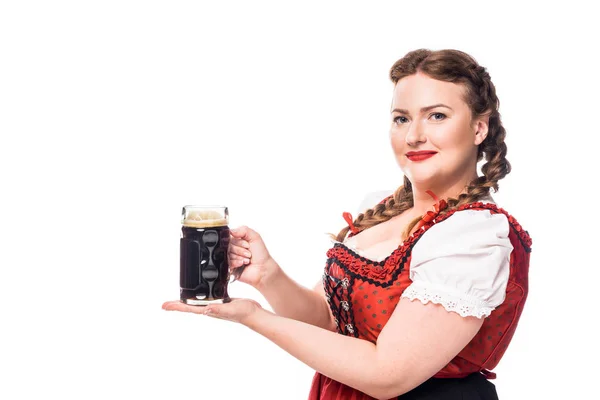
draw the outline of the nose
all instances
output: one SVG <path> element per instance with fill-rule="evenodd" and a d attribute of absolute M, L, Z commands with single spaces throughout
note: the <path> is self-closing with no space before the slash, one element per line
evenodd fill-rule
<path fill-rule="evenodd" d="M 408 145 L 412 147 L 416 146 L 421 143 L 424 143 L 426 140 L 423 130 L 417 122 L 413 121 L 409 126 L 406 135 L 405 140 Z"/>

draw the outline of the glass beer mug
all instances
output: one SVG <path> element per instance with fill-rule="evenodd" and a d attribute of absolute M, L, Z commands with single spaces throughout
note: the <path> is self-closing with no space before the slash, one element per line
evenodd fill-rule
<path fill-rule="evenodd" d="M 217 303 L 225 303 L 230 301 L 227 291 L 229 278 L 228 248 L 230 237 L 228 208 L 223 206 L 184 206 L 182 212 L 182 228 L 180 242 L 180 298 L 182 302 L 191 305 L 207 305 Z"/>

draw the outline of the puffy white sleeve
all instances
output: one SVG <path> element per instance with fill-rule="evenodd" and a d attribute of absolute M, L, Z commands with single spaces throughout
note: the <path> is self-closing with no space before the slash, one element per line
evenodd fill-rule
<path fill-rule="evenodd" d="M 504 302 L 510 267 L 510 255 L 513 249 L 509 236 L 509 223 L 505 214 L 493 214 L 488 210 L 464 210 L 456 212 L 447 219 L 429 228 L 416 243 L 412 251 L 409 276 L 412 282 L 403 293 L 402 297 L 419 300 L 423 303 L 431 302 L 442 305 L 447 311 L 453 311 L 463 316 L 487 317 L 498 306 Z"/>

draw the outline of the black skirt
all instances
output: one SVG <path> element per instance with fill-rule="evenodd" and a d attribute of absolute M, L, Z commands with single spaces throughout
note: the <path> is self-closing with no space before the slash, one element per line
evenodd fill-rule
<path fill-rule="evenodd" d="M 480 373 L 475 373 L 463 378 L 431 378 L 419 386 L 409 392 L 398 397 L 399 400 L 498 400 L 495 385 L 488 380 Z"/>

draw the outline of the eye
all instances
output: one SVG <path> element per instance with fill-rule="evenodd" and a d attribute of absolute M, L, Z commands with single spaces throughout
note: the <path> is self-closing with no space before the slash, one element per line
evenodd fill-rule
<path fill-rule="evenodd" d="M 442 118 L 434 118 L 434 120 L 440 121 L 446 118 L 446 115 L 442 113 L 433 113 L 429 116 L 431 117 L 432 116 L 442 116 Z"/>
<path fill-rule="evenodd" d="M 406 122 L 403 120 L 406 120 L 406 117 L 402 116 L 398 116 L 393 119 L 394 124 L 398 125 L 398 124 Z"/>

